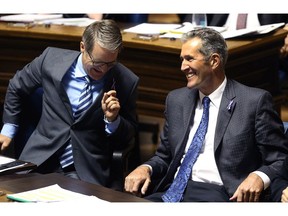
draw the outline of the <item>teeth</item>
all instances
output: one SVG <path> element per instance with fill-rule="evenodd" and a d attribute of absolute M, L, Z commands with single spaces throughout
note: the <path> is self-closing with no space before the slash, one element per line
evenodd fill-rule
<path fill-rule="evenodd" d="M 188 78 L 190 78 L 194 75 L 192 74 L 187 74 L 186 77 Z"/>

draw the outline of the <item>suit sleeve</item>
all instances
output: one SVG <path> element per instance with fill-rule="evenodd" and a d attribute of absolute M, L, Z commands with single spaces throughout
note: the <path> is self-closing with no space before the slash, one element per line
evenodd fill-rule
<path fill-rule="evenodd" d="M 278 114 L 275 110 L 273 106 L 273 99 L 270 93 L 265 92 L 258 101 L 256 112 L 255 127 L 255 134 L 257 145 L 261 155 L 262 161 L 262 166 L 257 170 L 264 172 L 269 177 L 271 181 L 275 178 L 278 169 L 280 170 L 288 152 L 288 141 L 286 137 L 285 137 L 283 124 Z"/>
<path fill-rule="evenodd" d="M 6 92 L 6 96 L 4 104 L 3 121 L 5 123 L 9 123 L 18 125 L 21 111 L 21 104 L 24 99 L 34 90 L 41 85 L 41 66 L 45 58 L 47 52 L 47 48 L 41 55 L 28 64 L 22 69 L 17 71 L 13 78 L 9 82 L 9 84 Z"/>

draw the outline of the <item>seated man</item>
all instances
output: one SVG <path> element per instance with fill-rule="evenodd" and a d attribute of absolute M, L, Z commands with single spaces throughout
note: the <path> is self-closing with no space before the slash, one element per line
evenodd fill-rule
<path fill-rule="evenodd" d="M 249 87 L 227 77 L 225 73 L 225 66 L 228 56 L 227 44 L 220 33 L 210 28 L 202 28 L 185 33 L 182 38 L 183 42 L 180 57 L 182 62 L 181 69 L 187 80 L 187 87 L 174 90 L 167 95 L 165 110 L 165 121 L 160 144 L 154 156 L 144 164 L 139 166 L 126 177 L 125 184 L 125 190 L 130 193 L 143 195 L 147 200 L 164 202 L 199 201 L 224 202 L 234 201 L 243 202 L 255 202 L 263 200 L 265 195 L 269 193 L 269 185 L 280 169 L 288 152 L 288 141 L 284 133 L 284 127 L 279 115 L 274 108 L 273 99 L 270 93 L 262 89 Z"/>

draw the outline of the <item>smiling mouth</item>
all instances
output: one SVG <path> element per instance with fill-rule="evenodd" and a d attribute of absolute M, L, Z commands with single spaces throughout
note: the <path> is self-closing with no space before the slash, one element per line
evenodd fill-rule
<path fill-rule="evenodd" d="M 196 74 L 192 73 L 188 73 L 190 74 L 186 74 L 187 79 L 191 78 Z"/>
<path fill-rule="evenodd" d="M 104 73 L 100 70 L 95 68 L 92 68 L 93 73 L 101 74 Z"/>

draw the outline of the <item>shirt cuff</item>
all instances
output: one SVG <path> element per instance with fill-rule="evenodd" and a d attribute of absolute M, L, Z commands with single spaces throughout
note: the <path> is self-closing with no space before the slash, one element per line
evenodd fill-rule
<path fill-rule="evenodd" d="M 271 182 L 269 177 L 264 173 L 260 171 L 254 171 L 253 173 L 257 174 L 262 180 L 264 183 L 264 190 L 265 190 L 270 186 L 270 182 Z"/>
<path fill-rule="evenodd" d="M 105 129 L 106 133 L 110 135 L 110 134 L 114 133 L 117 129 L 120 123 L 120 118 L 118 115 L 115 121 L 111 122 L 108 121 L 104 115 Z"/>
<path fill-rule="evenodd" d="M 153 172 L 153 170 L 151 166 L 147 164 L 143 164 L 139 166 L 145 166 L 149 168 L 150 170 L 150 176 L 152 176 Z"/>
<path fill-rule="evenodd" d="M 12 137 L 13 139 L 16 133 L 17 133 L 18 129 L 19 126 L 14 124 L 9 123 L 5 123 L 2 128 L 1 133 L 3 135 L 8 137 L 12 139 Z"/>

